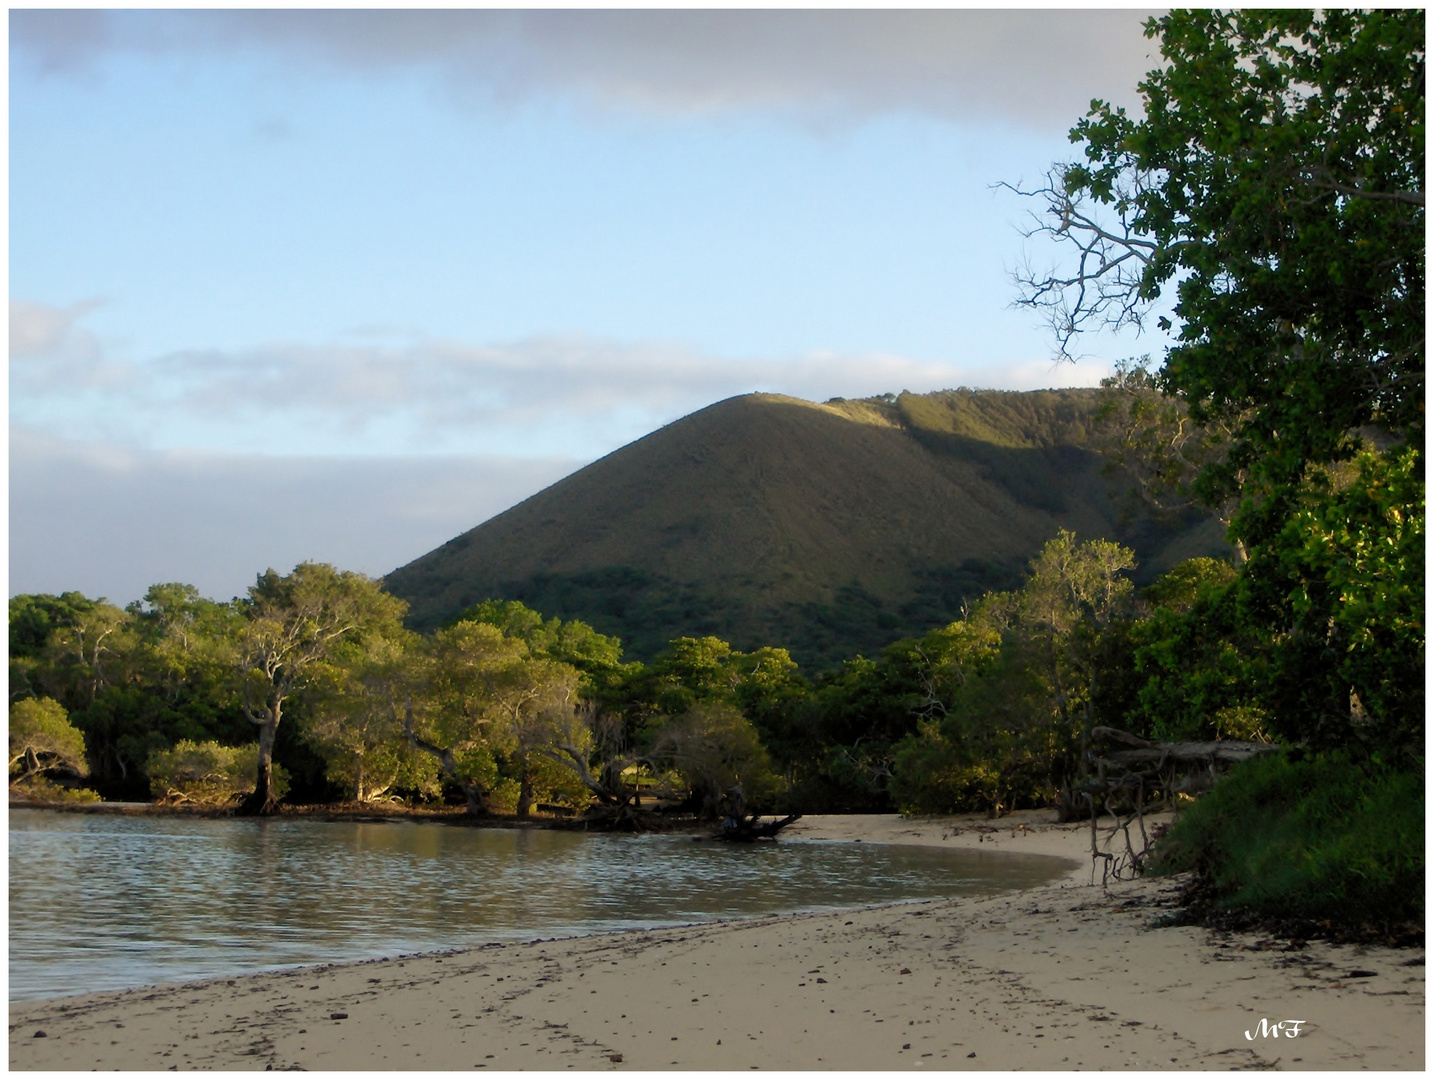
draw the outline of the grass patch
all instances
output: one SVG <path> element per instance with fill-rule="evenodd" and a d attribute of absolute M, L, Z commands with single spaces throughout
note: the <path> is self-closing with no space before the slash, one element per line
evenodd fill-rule
<path fill-rule="evenodd" d="M 1284 754 L 1248 762 L 1234 770 L 1184 814 L 1157 846 L 1150 871 L 1158 875 L 1193 870 L 1200 880 L 1201 907 L 1218 912 L 1240 912 L 1259 919 L 1296 919 L 1352 925 L 1394 926 L 1424 919 L 1424 774 L 1355 764 L 1342 754 L 1301 758 Z"/>

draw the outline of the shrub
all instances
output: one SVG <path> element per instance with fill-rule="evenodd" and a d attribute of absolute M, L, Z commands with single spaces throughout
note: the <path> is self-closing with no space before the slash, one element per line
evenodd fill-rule
<path fill-rule="evenodd" d="M 1159 843 L 1150 869 L 1157 874 L 1195 870 L 1211 893 L 1217 908 L 1268 917 L 1290 917 L 1351 923 L 1422 921 L 1424 906 L 1424 780 L 1422 772 L 1396 771 L 1376 765 L 1358 766 L 1342 753 L 1299 759 L 1287 753 L 1253 760 L 1235 769 L 1187 811 Z"/>
<path fill-rule="evenodd" d="M 254 790 L 258 761 L 258 746 L 230 747 L 214 742 L 196 743 L 185 739 L 168 750 L 156 751 L 150 755 L 146 767 L 151 783 L 151 791 L 157 800 L 168 802 L 190 802 L 202 805 L 223 805 L 241 798 Z M 275 763 L 273 770 L 275 796 L 281 798 L 288 790 L 288 773 Z"/>
<path fill-rule="evenodd" d="M 9 768 L 12 784 L 52 771 L 68 772 L 81 777 L 88 775 L 84 737 L 70 722 L 63 706 L 49 698 L 26 698 L 11 705 L 9 715 Z"/>
<path fill-rule="evenodd" d="M 87 804 L 101 801 L 99 794 L 92 789 L 75 787 L 66 787 L 42 775 L 35 775 L 11 785 L 9 790 L 11 799 L 20 802 Z"/>

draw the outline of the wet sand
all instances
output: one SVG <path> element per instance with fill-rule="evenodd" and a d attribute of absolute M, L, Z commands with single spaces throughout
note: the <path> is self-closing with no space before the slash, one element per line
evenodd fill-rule
<path fill-rule="evenodd" d="M 1150 926 L 1168 910 L 1175 883 L 1157 880 L 1092 886 L 1088 827 L 1048 825 L 1049 814 L 1031 812 L 1001 819 L 832 816 L 804 818 L 784 836 L 1019 851 L 1068 858 L 1068 874 L 1056 885 L 995 898 L 938 900 L 841 912 L 770 917 L 413 956 L 11 1005 L 11 1069 L 326 1069 L 331 1070 L 844 1069 L 1424 1069 L 1424 952 L 1313 943 L 1298 951 L 1254 935 Z M 1260 1023 L 1304 1020 L 1294 1037 L 1262 1035 Z"/>

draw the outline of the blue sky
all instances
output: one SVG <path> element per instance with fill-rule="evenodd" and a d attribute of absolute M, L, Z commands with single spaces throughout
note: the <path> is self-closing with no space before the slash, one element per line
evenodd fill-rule
<path fill-rule="evenodd" d="M 214 597 L 240 594 L 258 571 L 313 557 L 379 576 L 657 426 L 732 394 L 768 389 L 814 399 L 967 385 L 1015 388 L 1094 384 L 1117 358 L 1160 348 L 1152 339 L 1091 339 L 1082 364 L 1053 367 L 1049 337 L 1032 314 L 1012 309 L 1008 273 L 1029 251 L 1017 228 L 1028 206 L 993 183 L 1031 179 L 1072 152 L 1064 134 L 1094 95 L 1135 106 L 1134 84 L 1156 55 L 1134 11 L 1048 12 L 12 12 L 10 16 L 10 593 L 75 589 L 124 603 L 156 581 L 187 580 Z"/>

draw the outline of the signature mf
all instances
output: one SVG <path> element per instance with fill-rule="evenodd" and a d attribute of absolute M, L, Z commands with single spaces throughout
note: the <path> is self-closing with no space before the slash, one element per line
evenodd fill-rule
<path fill-rule="evenodd" d="M 1294 1038 L 1300 1034 L 1300 1026 L 1308 1022 L 1304 1020 L 1282 1020 L 1271 1023 L 1263 1017 L 1253 1032 L 1248 1029 L 1245 1033 L 1246 1039 L 1252 1041 L 1258 1037 L 1277 1037 L 1284 1036 Z"/>

